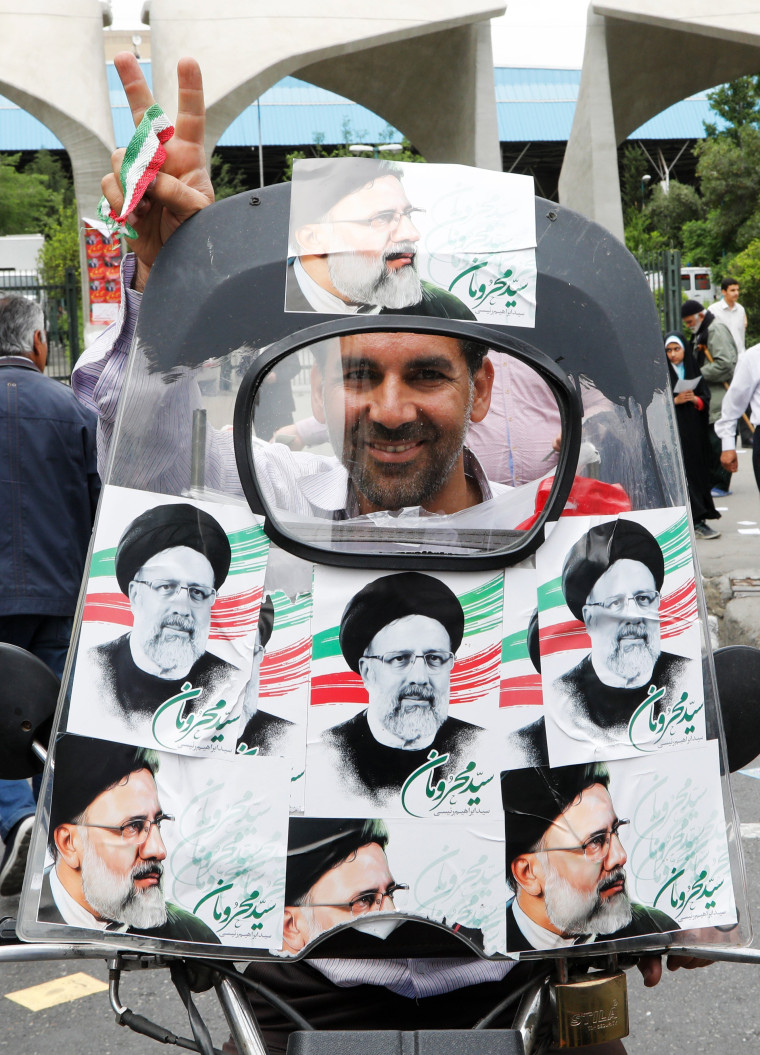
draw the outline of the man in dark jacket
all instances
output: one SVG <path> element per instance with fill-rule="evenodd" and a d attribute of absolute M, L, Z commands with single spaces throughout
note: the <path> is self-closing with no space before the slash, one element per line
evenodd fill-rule
<path fill-rule="evenodd" d="M 42 307 L 24 297 L 15 295 L 0 299 L 0 617 L 0 640 L 31 650 L 61 678 L 100 488 L 96 467 L 95 416 L 78 402 L 68 387 L 43 375 L 48 351 Z M 0 833 L 6 846 L 0 868 L 0 896 L 20 891 L 35 807 L 34 798 L 26 781 L 0 781 Z"/>
<path fill-rule="evenodd" d="M 697 364 L 704 379 L 708 382 L 711 394 L 709 415 L 711 456 L 710 469 L 713 497 L 725 497 L 730 491 L 730 475 L 722 466 L 720 460 L 722 445 L 715 432 L 715 422 L 720 418 L 723 398 L 736 368 L 738 354 L 734 339 L 728 327 L 695 300 L 688 300 L 682 306 L 681 312 L 683 321 L 693 334 L 692 348 Z"/>

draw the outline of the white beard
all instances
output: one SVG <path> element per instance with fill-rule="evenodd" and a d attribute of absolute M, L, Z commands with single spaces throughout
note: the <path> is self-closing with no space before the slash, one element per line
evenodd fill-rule
<path fill-rule="evenodd" d="M 81 870 L 83 893 L 88 903 L 101 918 L 127 924 L 138 930 L 149 930 L 163 925 L 167 919 L 167 911 L 163 892 L 160 884 L 144 890 L 138 889 L 134 884 L 135 874 L 148 864 L 163 870 L 159 861 L 140 861 L 127 875 L 111 870 L 97 853 L 89 838 L 89 833 L 84 829 L 84 853 Z"/>

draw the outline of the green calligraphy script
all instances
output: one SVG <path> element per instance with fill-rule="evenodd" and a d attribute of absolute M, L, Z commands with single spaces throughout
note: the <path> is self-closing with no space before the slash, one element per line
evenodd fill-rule
<path fill-rule="evenodd" d="M 660 715 L 655 715 L 656 706 L 662 699 L 667 690 L 650 685 L 646 698 L 633 713 L 628 726 L 628 735 L 630 743 L 637 751 L 644 752 L 656 751 L 660 747 L 683 742 L 694 737 L 696 729 L 694 718 L 704 707 L 703 703 L 696 704 L 689 701 L 688 692 L 683 692 L 678 702 L 667 708 Z"/>
<path fill-rule="evenodd" d="M 224 730 L 239 720 L 239 716 L 230 717 L 225 699 L 220 699 L 199 711 L 185 710 L 186 704 L 196 699 L 203 690 L 192 688 L 190 682 L 185 682 L 180 692 L 166 701 L 157 709 L 152 722 L 152 733 L 157 743 L 166 748 L 175 749 L 182 746 L 204 744 L 221 745 L 224 740 Z"/>
<path fill-rule="evenodd" d="M 480 790 L 493 780 L 493 774 L 481 780 L 476 779 L 484 774 L 477 770 L 475 761 L 470 761 L 458 773 L 435 780 L 434 771 L 449 761 L 449 754 L 440 754 L 433 748 L 427 756 L 428 760 L 411 773 L 402 787 L 401 801 L 404 811 L 411 816 L 423 817 L 437 812 L 463 814 L 488 814 L 489 810 L 481 807 Z"/>

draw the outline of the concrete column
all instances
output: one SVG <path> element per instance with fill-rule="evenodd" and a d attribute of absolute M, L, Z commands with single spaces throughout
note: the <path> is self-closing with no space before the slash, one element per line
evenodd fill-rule
<path fill-rule="evenodd" d="M 589 12 L 581 83 L 572 127 L 559 180 L 559 196 L 562 204 L 598 222 L 622 241 L 624 232 L 619 180 L 614 116 L 607 47 L 605 17 L 596 15 L 590 7 Z"/>
<path fill-rule="evenodd" d="M 71 158 L 79 216 L 92 215 L 100 196 L 100 179 L 110 167 L 110 154 L 114 147 L 113 130 L 104 60 L 103 29 L 103 12 L 98 0 L 67 0 L 64 6 L 54 0 L 26 0 L 22 6 L 14 0 L 0 0 L 0 18 L 3 28 L 0 38 L 0 92 L 44 123 L 60 140 Z M 86 268 L 82 249 L 83 295 L 88 291 Z"/>

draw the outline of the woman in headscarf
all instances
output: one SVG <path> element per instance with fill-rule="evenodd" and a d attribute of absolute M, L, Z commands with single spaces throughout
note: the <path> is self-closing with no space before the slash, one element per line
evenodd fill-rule
<path fill-rule="evenodd" d="M 710 392 L 708 385 L 701 376 L 691 351 L 686 345 L 682 336 L 677 333 L 670 333 L 665 338 L 665 349 L 669 364 L 669 377 L 676 407 L 676 416 L 691 508 L 697 538 L 716 539 L 721 534 L 707 524 L 706 520 L 720 518 L 712 499 L 709 472 L 710 449 L 709 444 L 709 414 Z M 695 387 L 675 391 L 679 381 L 692 381 L 699 378 Z"/>

